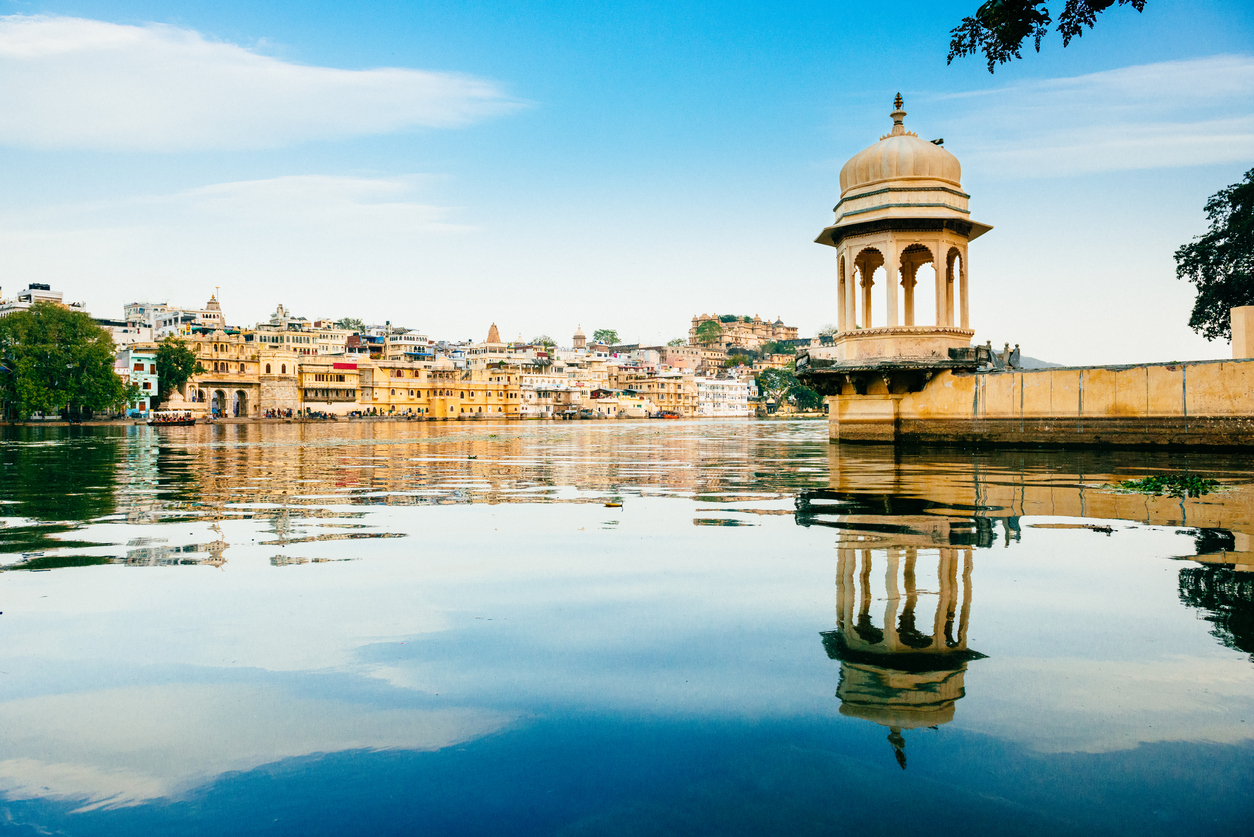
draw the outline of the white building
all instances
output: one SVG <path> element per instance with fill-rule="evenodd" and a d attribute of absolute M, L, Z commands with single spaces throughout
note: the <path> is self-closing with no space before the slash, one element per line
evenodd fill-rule
<path fill-rule="evenodd" d="M 753 415 L 753 410 L 750 405 L 750 393 L 751 382 L 747 379 L 696 377 L 698 408 L 698 417 L 747 417 Z"/>
<path fill-rule="evenodd" d="M 6 300 L 0 295 L 0 318 L 29 308 L 37 302 L 50 302 L 74 311 L 88 313 L 84 302 L 67 303 L 63 302 L 63 293 L 59 291 L 52 291 L 48 284 L 36 283 L 30 283 L 27 289 L 20 291 L 14 298 Z"/>

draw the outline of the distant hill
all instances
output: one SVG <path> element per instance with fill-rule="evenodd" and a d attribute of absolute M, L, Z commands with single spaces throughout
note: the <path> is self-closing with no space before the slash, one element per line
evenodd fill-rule
<path fill-rule="evenodd" d="M 1046 361 L 1031 357 L 1020 355 L 1020 368 L 1027 369 L 1041 369 L 1064 366 L 1062 364 Z"/>

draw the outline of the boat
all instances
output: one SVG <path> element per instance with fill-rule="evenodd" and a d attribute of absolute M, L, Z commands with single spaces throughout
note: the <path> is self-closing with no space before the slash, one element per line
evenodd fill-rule
<path fill-rule="evenodd" d="M 151 426 L 193 426 L 196 422 L 196 417 L 187 411 L 163 410 L 150 412 L 147 424 Z"/>

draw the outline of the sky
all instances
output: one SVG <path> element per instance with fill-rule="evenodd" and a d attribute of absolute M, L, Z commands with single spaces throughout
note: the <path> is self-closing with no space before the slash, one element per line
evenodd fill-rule
<path fill-rule="evenodd" d="M 119 316 L 124 303 L 146 299 L 198 307 L 217 291 L 228 321 L 243 325 L 266 319 L 278 304 L 306 317 L 353 317 L 417 329 L 435 339 L 483 339 L 494 321 L 506 339 L 550 334 L 565 344 L 576 329 L 615 328 L 626 341 L 655 342 L 685 336 L 694 313 L 736 313 L 783 319 L 807 336 L 836 319 L 835 252 L 812 241 L 833 218 L 842 163 L 888 131 L 894 94 L 905 97 L 906 128 L 944 141 L 961 162 L 973 217 L 995 228 L 971 246 L 971 320 L 976 342 L 1018 343 L 1029 356 L 1067 364 L 1181 360 L 1229 356 L 1227 343 L 1206 341 L 1187 328 L 1193 287 L 1175 278 L 1173 251 L 1206 230 L 1205 199 L 1254 167 L 1254 6 L 1242 2 L 1150 0 L 1143 14 L 1116 7 L 1065 50 L 1057 36 L 991 76 L 979 57 L 945 63 L 950 30 L 976 0 L 920 3 L 476 2 L 215 2 L 0 2 L 0 292 L 7 296 L 31 282 L 48 282 L 99 316 Z"/>

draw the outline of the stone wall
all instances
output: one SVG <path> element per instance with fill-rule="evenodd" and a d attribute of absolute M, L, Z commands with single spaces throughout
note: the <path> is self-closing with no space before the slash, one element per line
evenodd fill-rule
<path fill-rule="evenodd" d="M 941 371 L 918 393 L 890 393 L 884 384 L 871 385 L 865 395 L 843 394 L 831 397 L 830 428 L 833 441 L 893 442 L 904 441 L 974 445 L 1212 446 L 1254 446 L 1254 359 L 1123 366 L 1064 368 L 978 373 Z"/>

